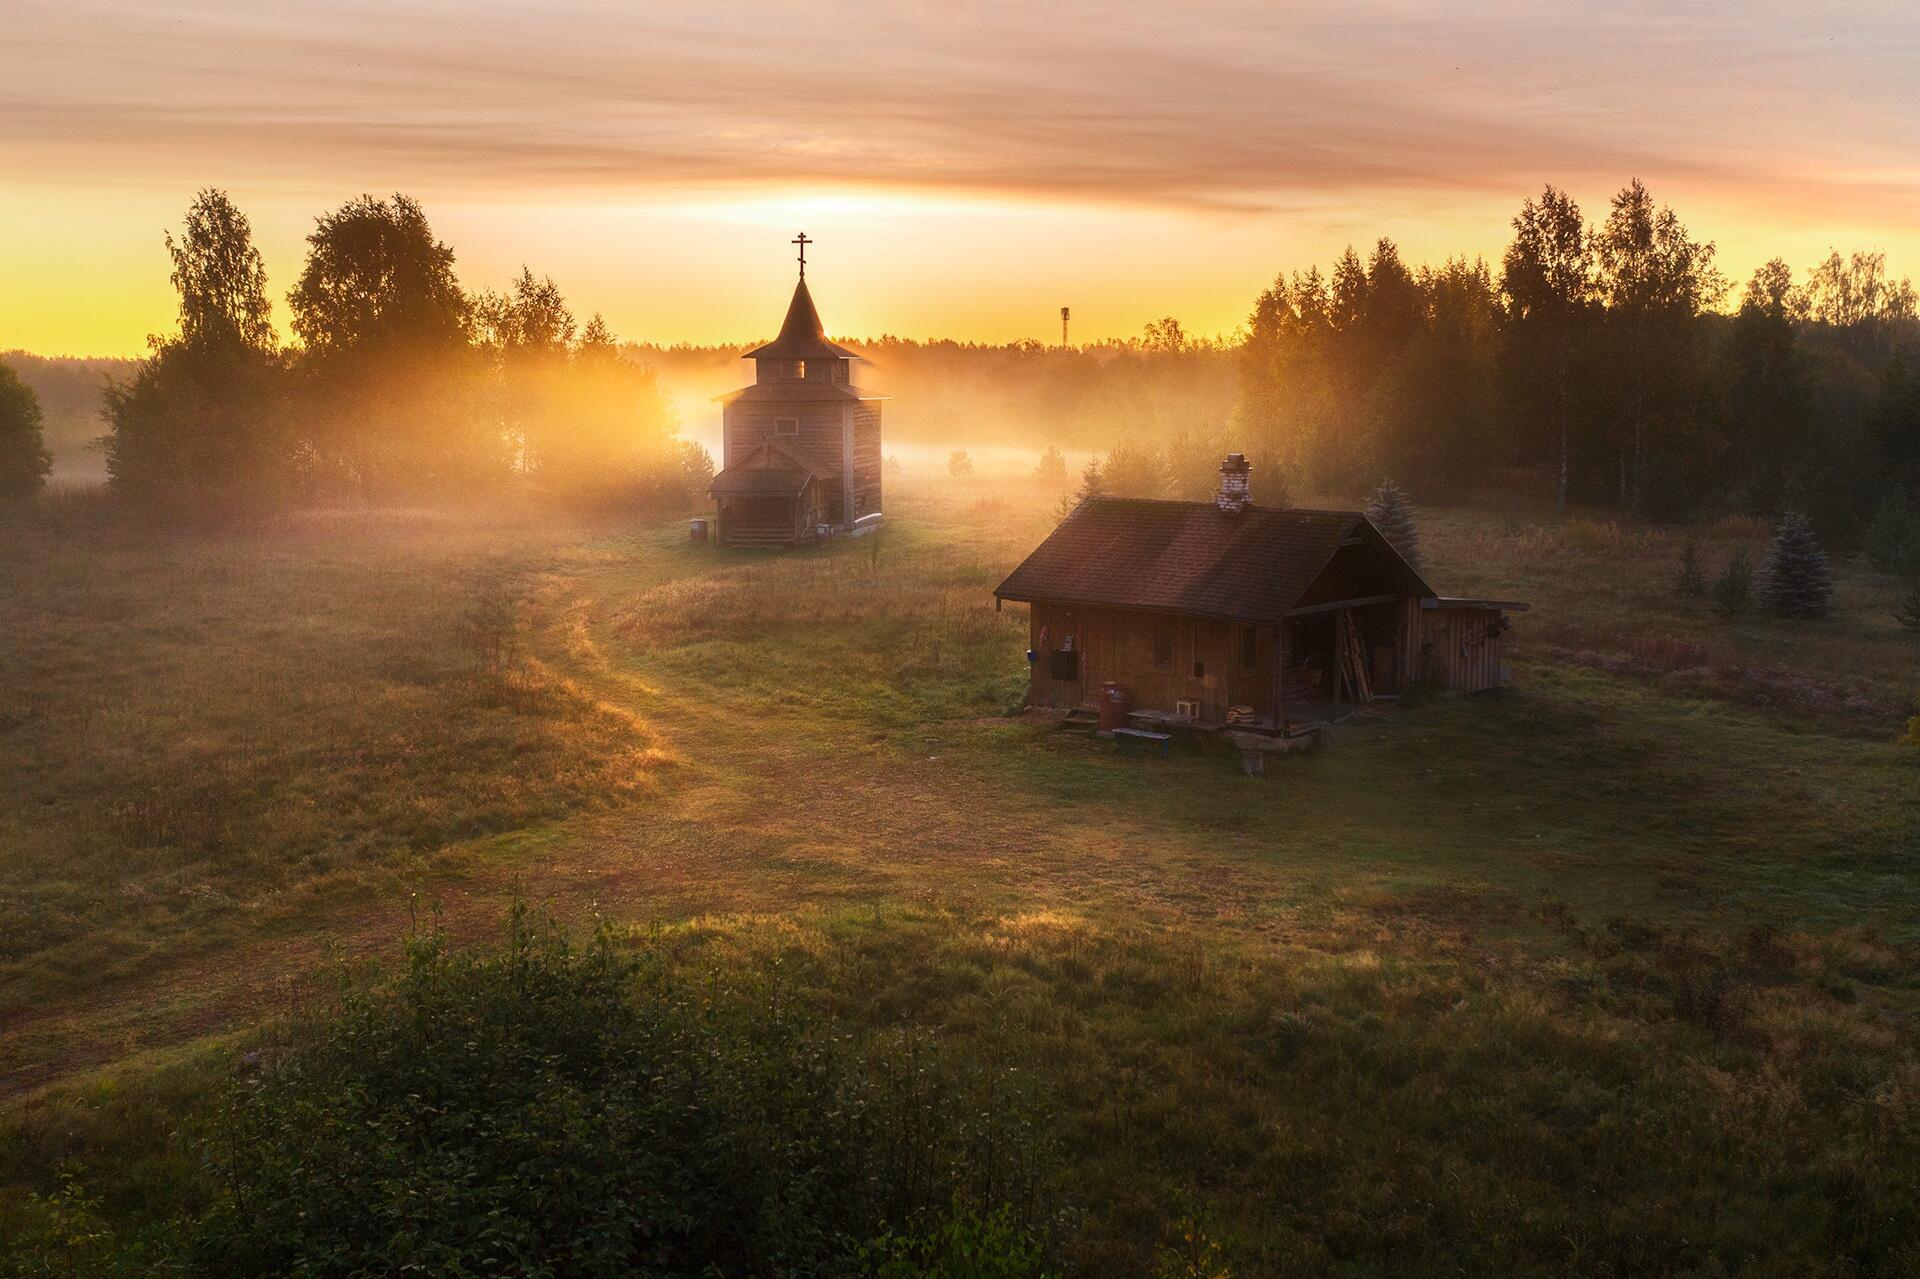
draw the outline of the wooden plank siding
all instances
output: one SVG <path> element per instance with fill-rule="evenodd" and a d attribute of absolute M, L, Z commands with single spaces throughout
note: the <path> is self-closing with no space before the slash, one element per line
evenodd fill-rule
<path fill-rule="evenodd" d="M 1173 711 L 1183 699 L 1199 702 L 1202 719 L 1223 722 L 1230 705 L 1249 705 L 1261 718 L 1273 718 L 1274 671 L 1279 664 L 1275 627 L 1251 627 L 1210 619 L 1037 602 L 1030 608 L 1030 646 L 1035 652 L 1028 699 L 1030 705 L 1067 709 L 1094 702 L 1103 683 L 1113 681 L 1127 686 L 1133 708 Z M 1052 676 L 1053 655 L 1069 635 L 1079 656 L 1077 677 L 1063 681 Z M 1171 640 L 1166 663 L 1156 660 Z"/>
<path fill-rule="evenodd" d="M 1499 627 L 1503 614 L 1499 608 L 1441 607 L 1419 610 L 1418 622 L 1424 675 L 1455 691 L 1476 692 L 1500 686 L 1504 681 L 1505 659 L 1505 637 Z"/>
<path fill-rule="evenodd" d="M 731 467 L 768 439 L 796 447 L 829 477 L 823 492 L 827 523 L 847 526 L 864 516 L 881 510 L 884 464 L 879 403 L 754 400 L 731 403 L 723 411 L 723 465 Z M 776 428 L 781 419 L 794 419 L 795 433 L 781 435 Z M 853 500 L 849 511 L 849 488 Z"/>
<path fill-rule="evenodd" d="M 855 504 L 849 523 L 863 517 L 883 510 L 882 493 L 884 465 L 881 426 L 881 408 L 878 403 L 862 402 L 852 408 L 852 470 Z"/>
<path fill-rule="evenodd" d="M 1034 653 L 1027 704 L 1064 710 L 1097 702 L 1100 687 L 1109 680 L 1128 687 L 1132 708 L 1174 711 L 1183 699 L 1198 703 L 1202 720 L 1223 723 L 1230 705 L 1252 705 L 1258 719 L 1278 723 L 1296 709 L 1325 705 L 1334 699 L 1337 632 L 1342 611 L 1328 610 L 1286 619 L 1280 627 L 1244 625 L 1203 618 L 1036 601 L 1029 610 L 1029 646 Z M 1421 650 L 1437 614 L 1412 597 L 1369 604 L 1346 611 L 1369 658 L 1369 680 L 1375 694 L 1395 694 L 1426 673 Z M 1483 664 L 1437 673 L 1447 679 L 1499 677 L 1500 641 L 1491 641 Z M 1053 677 L 1053 657 L 1069 636 L 1078 655 L 1077 674 L 1069 680 Z M 1312 683 L 1300 667 L 1300 658 L 1317 657 L 1321 678 Z M 1448 642 L 1443 635 L 1430 652 L 1441 653 Z M 1156 660 L 1169 641 L 1168 661 Z M 1245 643 L 1252 631 L 1251 664 Z"/>

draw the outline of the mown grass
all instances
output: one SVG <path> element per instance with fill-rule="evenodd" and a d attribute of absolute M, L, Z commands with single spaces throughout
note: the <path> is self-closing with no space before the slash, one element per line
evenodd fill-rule
<path fill-rule="evenodd" d="M 354 706 L 378 706 L 354 656 L 460 616 L 481 581 L 512 597 L 518 658 L 558 700 L 516 715 L 544 769 L 457 744 L 485 715 L 454 677 L 421 688 L 448 743 L 437 762 L 491 801 L 489 784 L 537 786 L 543 802 L 428 838 L 340 846 L 363 875 L 411 858 L 407 881 L 484 921 L 518 892 L 569 918 L 607 917 L 687 966 L 773 975 L 806 1006 L 863 1036 L 934 1033 L 946 1054 L 1030 1070 L 1051 1095 L 1069 1256 L 1082 1272 L 1142 1273 L 1187 1213 L 1241 1273 L 1898 1273 L 1914 1267 L 1919 986 L 1920 752 L 1894 745 L 1907 644 L 1870 613 L 1885 584 L 1843 563 L 1840 619 L 1826 627 L 1720 623 L 1667 586 L 1680 535 L 1461 510 L 1428 514 L 1430 574 L 1443 589 L 1532 599 L 1517 635 L 1515 687 L 1481 699 L 1428 699 L 1338 732 L 1329 748 L 1250 780 L 1217 755 L 1138 758 L 1006 713 L 1022 687 L 1023 614 L 992 611 L 990 587 L 1050 522 L 1049 500 L 987 478 L 957 492 L 899 484 L 886 540 L 785 556 L 738 556 L 687 546 L 677 528 L 606 534 L 468 531 L 437 560 L 402 537 L 277 545 L 281 574 L 365 584 L 362 556 L 389 566 L 388 626 L 340 621 L 334 664 L 270 653 L 287 641 L 210 584 L 180 609 L 240 620 L 228 654 L 304 670 L 351 740 Z M 267 938 L 246 911 L 215 912 L 230 940 L 184 991 L 164 978 L 101 983 L 109 1003 L 162 999 L 167 1025 L 143 1029 L 131 1067 L 49 1072 L 67 1083 L 15 1101 L 1 1161 L 12 1219 L 66 1167 L 104 1194 L 103 1219 L 147 1220 L 193 1184 L 178 1140 L 230 1067 L 215 1032 L 262 1022 L 280 1006 L 244 977 L 264 960 L 312 969 L 325 955 L 290 941 L 332 934 L 350 956 L 391 942 L 391 923 L 342 925 L 360 899 L 314 890 L 285 907 Z M 1708 672 L 1763 666 L 1824 689 L 1848 663 L 1864 704 L 1757 697 L 1745 678 L 1702 680 L 1610 657 L 1650 634 L 1708 647 Z M 164 949 L 190 940 L 97 880 L 72 885 L 76 955 L 90 930 Z M 18 961 L 65 1014 L 33 1042 L 111 1044 L 121 1025 L 51 977 L 59 949 Z M 258 714 L 163 666 L 159 682 L 121 686 L 175 698 L 175 734 Z M 319 802 L 342 828 L 382 832 L 392 819 L 359 775 Z M 281 846 L 234 882 L 293 886 L 344 873 Z M 124 547 L 126 577 L 211 551 Z M 77 750 L 44 782 L 55 792 L 82 785 Z M 638 758 L 649 785 L 601 786 L 606 777 Z M 156 637 L 122 633 L 119 645 L 170 652 Z M 80 593 L 57 641 L 77 644 Z M 219 862 L 174 852 L 202 876 Z"/>

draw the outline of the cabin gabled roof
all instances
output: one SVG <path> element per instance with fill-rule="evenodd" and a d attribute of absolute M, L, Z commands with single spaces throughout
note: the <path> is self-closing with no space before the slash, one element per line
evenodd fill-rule
<path fill-rule="evenodd" d="M 824 328 L 803 276 L 798 283 L 780 332 L 774 341 L 745 353 L 742 358 L 805 359 L 828 358 L 858 359 L 855 353 L 827 339 Z"/>
<path fill-rule="evenodd" d="M 710 485 L 709 494 L 718 497 L 774 496 L 796 497 L 803 493 L 810 482 L 830 478 L 830 473 L 822 469 L 817 461 L 798 449 L 773 438 L 762 442 L 736 463 L 717 473 Z"/>
<path fill-rule="evenodd" d="M 1025 602 L 1046 601 L 1207 617 L 1258 625 L 1275 625 L 1298 604 L 1342 546 L 1356 540 L 1369 546 L 1405 585 L 1408 597 L 1430 597 L 1436 594 L 1360 512 L 1248 506 L 1232 514 L 1211 503 L 1099 497 L 1085 500 L 996 588 L 996 598 Z"/>

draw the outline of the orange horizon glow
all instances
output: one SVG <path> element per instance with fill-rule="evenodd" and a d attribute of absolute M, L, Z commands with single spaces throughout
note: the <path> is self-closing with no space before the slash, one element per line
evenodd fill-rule
<path fill-rule="evenodd" d="M 165 11 L 109 0 L 24 0 L 0 60 L 0 346 L 56 354 L 136 355 L 175 319 L 162 238 L 200 186 L 224 187 L 252 220 L 285 337 L 285 307 L 314 217 L 359 194 L 404 191 L 421 199 L 468 288 L 503 287 L 524 265 L 554 278 L 581 320 L 598 311 L 624 340 L 741 344 L 776 327 L 792 280 L 791 235 L 814 236 L 809 273 L 827 325 L 839 336 L 1058 341 L 1058 307 L 1072 306 L 1076 342 L 1138 335 L 1148 321 L 1172 314 L 1194 335 L 1231 336 L 1270 279 L 1390 235 L 1411 263 L 1461 254 L 1497 261 L 1518 203 L 1549 181 L 1571 191 L 1596 221 L 1614 190 L 1638 175 L 1704 239 L 1736 283 L 1775 255 L 1803 271 L 1831 251 L 1885 250 L 1895 276 L 1920 271 L 1920 25 L 1900 6 L 1860 6 L 1841 18 L 1768 3 L 1716 13 L 1643 3 L 1564 12 L 1492 4 L 1466 14 L 1394 4 L 1366 13 L 1316 4 L 1077 8 L 808 5 L 799 15 L 722 3 L 689 12 L 581 0 L 543 5 L 351 1 L 320 14 L 291 4 L 188 0 Z"/>

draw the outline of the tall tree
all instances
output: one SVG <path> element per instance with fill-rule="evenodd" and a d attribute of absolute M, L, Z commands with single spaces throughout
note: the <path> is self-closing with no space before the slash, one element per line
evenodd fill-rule
<path fill-rule="evenodd" d="M 1893 358 L 1882 377 L 1879 395 L 1872 414 L 1872 431 L 1885 488 L 1896 496 L 1907 497 L 1920 492 L 1920 368 L 1903 353 Z"/>
<path fill-rule="evenodd" d="M 1608 218 L 1594 238 L 1601 294 L 1627 381 L 1623 418 L 1626 428 L 1615 443 L 1618 480 L 1617 499 L 1624 506 L 1635 500 L 1645 467 L 1649 423 L 1655 414 L 1666 415 L 1670 433 L 1688 426 L 1677 417 L 1686 411 L 1685 384 L 1698 367 L 1693 321 L 1725 291 L 1725 282 L 1714 266 L 1715 244 L 1694 240 L 1669 206 L 1657 206 L 1644 184 L 1636 177 L 1613 198 Z"/>
<path fill-rule="evenodd" d="M 1577 341 L 1590 320 L 1596 292 L 1594 251 L 1580 207 L 1570 196 L 1548 184 L 1538 199 L 1527 199 L 1513 221 L 1514 239 L 1503 257 L 1501 287 L 1507 305 L 1509 386 L 1519 388 L 1547 387 L 1545 418 L 1551 421 L 1557 449 L 1555 490 L 1557 506 L 1564 509 L 1567 501 L 1572 449 L 1573 352 Z M 1524 412 L 1535 413 L 1541 407 L 1534 395 L 1524 394 Z"/>
<path fill-rule="evenodd" d="M 603 319 L 596 313 L 581 330 L 564 370 L 569 389 L 560 420 L 554 422 L 540 456 L 541 476 L 550 491 L 575 504 L 601 505 L 638 500 L 664 506 L 702 499 L 712 475 L 711 462 L 694 444 L 678 440 L 674 415 L 653 369 L 625 358 Z M 556 313 L 547 312 L 555 320 L 541 330 L 552 340 L 565 330 Z"/>
<path fill-rule="evenodd" d="M 1808 443 L 1811 414 L 1803 360 L 1798 346 L 1796 320 L 1800 302 L 1790 266 L 1777 257 L 1757 269 L 1747 285 L 1731 328 L 1729 412 L 1740 433 L 1743 447 L 1729 456 L 1722 482 L 1757 513 L 1779 510 Z"/>
<path fill-rule="evenodd" d="M 171 280 L 179 296 L 180 342 L 192 346 L 271 352 L 276 348 L 263 258 L 251 239 L 250 223 L 223 191 L 202 190 L 187 211 L 184 229 L 178 242 L 169 231 L 164 238 L 174 265 Z"/>
<path fill-rule="evenodd" d="M 386 201 L 365 195 L 318 219 L 316 228 L 308 237 L 309 255 L 301 276 L 290 296 L 294 332 L 309 355 L 324 356 L 371 349 L 384 353 L 396 348 L 433 352 L 463 347 L 468 339 L 470 311 L 455 274 L 453 249 L 436 239 L 419 203 L 398 193 Z"/>
<path fill-rule="evenodd" d="M 1316 266 L 1288 277 L 1282 273 L 1257 300 L 1241 356 L 1242 403 L 1239 411 L 1240 433 L 1268 457 L 1282 464 L 1269 469 L 1317 482 L 1324 477 L 1328 459 L 1338 448 L 1340 415 L 1350 400 L 1335 386 L 1332 350 L 1337 337 L 1332 319 L 1333 303 L 1329 282 Z"/>
<path fill-rule="evenodd" d="M 1459 493 L 1484 468 L 1511 451 L 1496 440 L 1497 397 L 1495 380 L 1499 347 L 1499 303 L 1487 263 L 1455 257 L 1437 268 L 1422 267 L 1415 277 L 1419 308 L 1408 337 L 1384 358 L 1384 379 L 1375 396 L 1388 431 L 1370 460 L 1397 473 L 1419 476 L 1425 491 Z"/>
<path fill-rule="evenodd" d="M 473 301 L 474 316 L 482 347 L 492 356 L 502 431 L 510 443 L 519 470 L 537 477 L 547 470 L 555 444 L 569 429 L 571 383 L 569 361 L 577 323 L 552 278 L 536 278 L 525 266 L 507 294 L 482 294 Z"/>
<path fill-rule="evenodd" d="M 39 491 L 51 469 L 51 457 L 45 446 L 42 430 L 42 412 L 37 396 L 5 361 L 0 361 L 0 501 L 14 501 L 30 497 Z"/>
<path fill-rule="evenodd" d="M 1916 319 L 1916 292 L 1908 279 L 1893 280 L 1887 273 L 1885 253 L 1855 251 L 1844 259 L 1837 251 L 1808 271 L 1808 280 L 1800 296 L 1800 305 L 1809 319 L 1841 331 L 1850 346 L 1862 355 L 1883 357 L 1893 350 L 1898 332 L 1912 328 Z"/>
<path fill-rule="evenodd" d="M 187 211 L 181 236 L 165 235 L 179 301 L 178 333 L 154 340 L 152 352 L 128 382 L 111 386 L 107 395 L 107 469 L 114 492 L 134 504 L 186 516 L 221 516 L 257 512 L 276 503 L 287 477 L 289 457 L 282 379 L 262 258 L 252 241 L 250 223 L 224 192 L 210 189 L 199 192 Z"/>
<path fill-rule="evenodd" d="M 436 238 L 419 204 L 402 194 L 388 199 L 361 197 L 320 218 L 308 239 L 309 255 L 291 298 L 294 331 L 299 340 L 303 419 L 314 428 L 308 451 L 320 478 L 368 493 L 427 490 L 442 493 L 473 490 L 504 478 L 511 466 L 511 450 L 496 418 L 478 404 L 485 388 L 485 365 L 469 345 L 472 309 L 454 273 L 454 251 Z"/>

